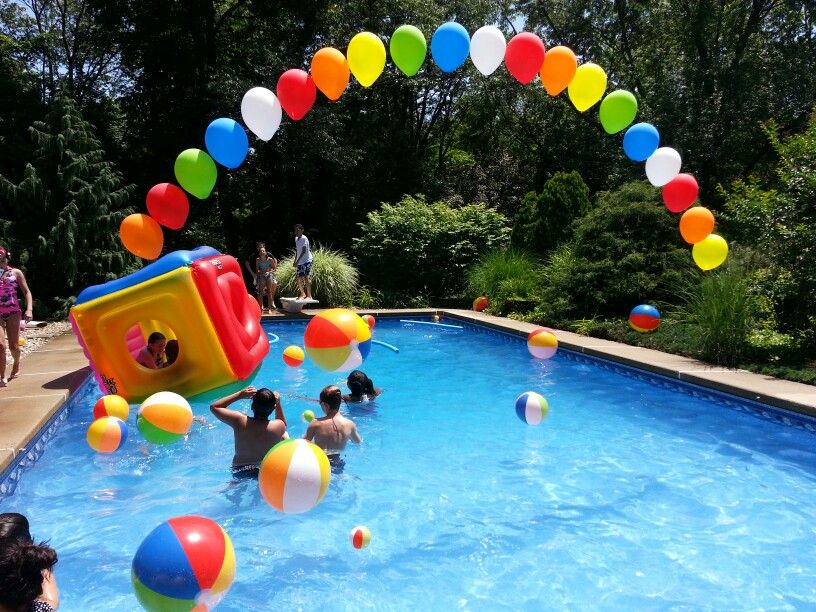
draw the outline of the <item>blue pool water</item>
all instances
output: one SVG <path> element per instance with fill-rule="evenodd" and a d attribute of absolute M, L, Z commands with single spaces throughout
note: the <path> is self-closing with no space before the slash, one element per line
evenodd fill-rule
<path fill-rule="evenodd" d="M 728 407 L 709 395 L 560 351 L 552 361 L 531 360 L 523 340 L 470 326 L 461 331 L 378 320 L 374 337 L 401 348 L 399 354 L 375 345 L 364 368 L 385 393 L 374 402 L 345 410 L 357 423 L 365 443 L 347 450 L 345 472 L 334 477 L 323 503 L 303 515 L 281 515 L 265 504 L 254 481 L 233 482 L 227 470 L 233 453 L 231 430 L 210 417 L 206 402 L 194 403 L 194 412 L 208 415 L 209 426 L 195 424 L 185 441 L 170 447 L 146 447 L 135 428 L 135 406 L 130 418 L 130 437 L 121 452 L 111 456 L 95 455 L 83 441 L 97 390 L 81 397 L 37 464 L 23 475 L 15 493 L 0 504 L 0 511 L 21 511 L 30 517 L 35 537 L 49 539 L 61 557 L 57 569 L 64 610 L 138 610 L 130 582 L 130 562 L 142 538 L 163 520 L 182 514 L 200 514 L 218 521 L 233 539 L 238 563 L 236 581 L 219 610 L 370 610 L 713 609 L 814 609 L 816 599 L 816 433 Z M 280 323 L 266 328 L 280 337 L 254 383 L 281 390 L 292 436 L 303 435 L 300 412 L 316 405 L 286 398 L 287 392 L 315 396 L 323 386 L 344 378 L 312 368 L 287 369 L 279 357 L 285 345 L 302 342 L 303 323 Z M 527 427 L 515 416 L 514 399 L 527 389 L 542 392 L 550 402 L 550 416 L 540 427 Z M 373 535 L 370 547 L 359 552 L 350 546 L 348 532 L 357 524 L 368 525 Z"/>

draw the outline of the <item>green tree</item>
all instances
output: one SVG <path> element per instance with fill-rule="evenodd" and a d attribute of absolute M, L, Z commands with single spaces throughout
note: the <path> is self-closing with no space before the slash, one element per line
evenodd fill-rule
<path fill-rule="evenodd" d="M 526 194 L 514 221 L 512 239 L 515 246 L 540 254 L 546 254 L 559 245 L 572 239 L 572 225 L 575 220 L 585 215 L 590 210 L 589 190 L 578 172 L 573 171 L 568 173 L 558 172 L 546 182 L 540 193 L 530 192 Z"/>
<path fill-rule="evenodd" d="M 30 276 L 31 287 L 38 297 L 64 298 L 75 294 L 85 286 L 114 278 L 135 262 L 124 250 L 118 238 L 118 227 L 125 215 L 133 211 L 127 206 L 133 191 L 132 186 L 123 186 L 121 176 L 105 158 L 92 126 L 83 119 L 72 99 L 60 95 L 55 100 L 43 122 L 35 122 L 29 131 L 35 144 L 34 159 L 26 165 L 24 179 L 17 184 L 0 175 L 0 192 L 8 201 L 12 220 L 7 229 L 11 249 Z"/>

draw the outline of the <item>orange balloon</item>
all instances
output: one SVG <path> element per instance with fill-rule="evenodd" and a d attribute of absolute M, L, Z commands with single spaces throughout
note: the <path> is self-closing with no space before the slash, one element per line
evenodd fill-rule
<path fill-rule="evenodd" d="M 686 242 L 690 244 L 695 244 L 701 241 L 711 234 L 714 228 L 715 222 L 714 216 L 710 210 L 702 206 L 698 206 L 688 209 L 682 216 L 679 223 L 679 227 L 681 235 Z"/>
<path fill-rule="evenodd" d="M 163 234 L 160 226 L 150 215 L 140 214 L 131 214 L 122 221 L 119 232 L 121 241 L 127 250 L 138 257 L 150 260 L 158 258 L 163 247 Z"/>
<path fill-rule="evenodd" d="M 312 79 L 318 89 L 332 101 L 338 100 L 348 86 L 350 78 L 350 70 L 346 57 L 337 48 L 327 47 L 317 51 L 311 60 L 311 71 Z"/>
<path fill-rule="evenodd" d="M 556 96 L 569 86 L 577 70 L 577 58 L 572 50 L 564 46 L 557 46 L 547 51 L 544 61 L 539 73 L 541 81 L 550 96 Z"/>

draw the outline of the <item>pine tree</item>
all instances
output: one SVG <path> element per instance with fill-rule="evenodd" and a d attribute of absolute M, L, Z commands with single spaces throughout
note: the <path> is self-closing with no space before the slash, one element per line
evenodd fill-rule
<path fill-rule="evenodd" d="M 57 306 L 86 286 L 114 278 L 135 262 L 123 248 L 118 237 L 118 227 L 124 217 L 133 211 L 127 206 L 134 191 L 134 185 L 123 185 L 122 177 L 107 160 L 91 124 L 84 120 L 74 101 L 66 95 L 56 97 L 44 121 L 36 121 L 29 130 L 34 143 L 34 158 L 25 168 L 23 181 L 16 185 L 0 174 L 0 196 L 4 198 L 10 221 L 6 229 L 15 261 L 25 270 L 34 295 Z"/>

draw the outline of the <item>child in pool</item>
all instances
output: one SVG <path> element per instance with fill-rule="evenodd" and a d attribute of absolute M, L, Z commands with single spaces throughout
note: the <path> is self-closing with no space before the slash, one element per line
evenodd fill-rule
<path fill-rule="evenodd" d="M 383 389 L 374 387 L 373 381 L 363 372 L 359 370 L 354 370 L 349 375 L 347 379 L 347 383 L 350 393 L 341 398 L 347 402 L 363 402 L 373 399 L 382 393 Z"/>

